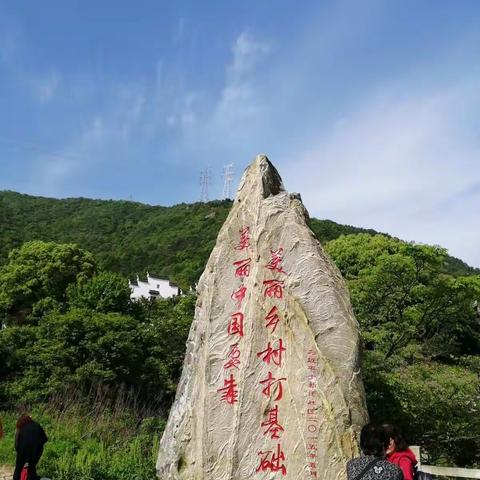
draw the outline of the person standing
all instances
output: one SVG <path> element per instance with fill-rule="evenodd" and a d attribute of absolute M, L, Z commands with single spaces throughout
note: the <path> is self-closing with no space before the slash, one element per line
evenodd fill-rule
<path fill-rule="evenodd" d="M 386 451 L 386 459 L 393 464 L 398 465 L 402 472 L 405 480 L 413 480 L 415 473 L 415 466 L 417 462 L 415 455 L 410 448 L 404 436 L 400 430 L 391 424 L 385 424 L 382 426 L 384 431 L 389 440 L 389 444 Z"/>
<path fill-rule="evenodd" d="M 362 428 L 360 438 L 360 447 L 364 456 L 350 460 L 347 464 L 347 476 L 348 480 L 403 480 L 402 472 L 399 467 L 385 460 L 385 454 L 389 439 L 385 436 L 382 428 L 372 424 L 367 424 Z"/>
<path fill-rule="evenodd" d="M 36 472 L 36 467 L 42 455 L 44 446 L 48 439 L 41 425 L 34 421 L 27 415 L 22 415 L 18 418 L 16 426 L 15 447 L 17 453 L 16 462 L 13 480 L 19 480 L 24 465 L 28 462 L 28 480 L 40 480 Z"/>

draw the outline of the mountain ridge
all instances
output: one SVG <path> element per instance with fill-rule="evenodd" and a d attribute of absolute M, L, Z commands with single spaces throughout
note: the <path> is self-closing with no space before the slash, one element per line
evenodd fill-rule
<path fill-rule="evenodd" d="M 61 199 L 31 195 L 5 190 L 0 192 L 0 266 L 6 262 L 9 251 L 30 240 L 40 240 L 67 243 L 75 243 L 94 254 L 103 268 L 115 271 L 131 277 L 144 274 L 146 270 L 174 281 L 185 288 L 198 280 L 214 244 L 219 230 L 226 218 L 232 204 L 232 200 L 215 200 L 210 202 L 182 203 L 171 206 L 151 205 L 133 201 L 92 199 L 81 197 L 72 197 Z M 323 244 L 340 236 L 359 233 L 389 235 L 370 229 L 341 224 L 331 220 L 311 218 L 310 227 Z M 447 272 L 456 275 L 466 275 L 480 273 L 480 269 L 473 268 L 458 258 L 448 256 L 445 268 Z"/>

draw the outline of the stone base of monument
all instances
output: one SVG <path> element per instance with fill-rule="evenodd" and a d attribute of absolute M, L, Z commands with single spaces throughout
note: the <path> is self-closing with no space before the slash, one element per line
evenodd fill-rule
<path fill-rule="evenodd" d="M 346 461 L 358 454 L 357 434 L 367 417 L 359 360 L 359 329 L 351 308 L 347 288 L 339 272 L 307 225 L 308 215 L 298 194 L 290 195 L 285 191 L 279 173 L 265 156 L 258 156 L 243 175 L 232 209 L 221 231 L 199 283 L 196 310 L 187 344 L 186 358 L 176 396 L 161 443 L 157 466 L 158 476 L 164 480 L 179 479 L 231 480 L 274 479 L 344 479 Z"/>

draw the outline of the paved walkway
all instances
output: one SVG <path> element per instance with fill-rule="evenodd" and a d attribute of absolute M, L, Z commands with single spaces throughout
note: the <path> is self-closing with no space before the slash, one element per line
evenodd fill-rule
<path fill-rule="evenodd" d="M 13 470 L 11 467 L 5 466 L 0 466 L 0 480 L 11 480 L 13 475 Z"/>

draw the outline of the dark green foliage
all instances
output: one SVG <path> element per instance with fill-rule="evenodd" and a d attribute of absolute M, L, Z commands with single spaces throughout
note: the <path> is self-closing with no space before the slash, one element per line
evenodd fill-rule
<path fill-rule="evenodd" d="M 11 323 L 22 324 L 29 320 L 29 316 L 33 312 L 35 318 L 46 310 L 54 309 L 59 302 L 64 302 L 66 289 L 69 284 L 83 278 L 91 276 L 96 270 L 96 263 L 92 255 L 73 244 L 59 244 L 51 242 L 31 241 L 26 243 L 19 248 L 12 250 L 8 256 L 8 263 L 0 268 L 0 322 L 7 324 Z"/>
<path fill-rule="evenodd" d="M 327 244 L 327 250 L 335 261 L 347 280 L 351 294 L 353 308 L 360 324 L 364 347 L 364 376 L 369 410 L 372 418 L 380 422 L 394 423 L 406 432 L 412 443 L 425 446 L 432 461 L 463 465 L 479 463 L 480 441 L 480 362 L 480 318 L 473 305 L 480 299 L 480 275 L 455 277 L 445 273 L 446 252 L 442 248 L 411 244 L 379 235 L 358 234 L 341 237 Z"/>
<path fill-rule="evenodd" d="M 52 200 L 6 192 L 0 193 L 0 264 L 0 303 L 7 328 L 0 330 L 0 405 L 11 407 L 67 395 L 72 389 L 89 403 L 92 392 L 101 389 L 110 408 L 124 390 L 134 396 L 136 405 L 154 405 L 157 415 L 168 410 L 176 391 L 195 303 L 195 296 L 149 302 L 130 303 L 127 280 L 119 274 L 150 273 L 169 277 L 186 288 L 198 279 L 230 208 L 230 201 L 168 207 L 154 207 L 131 202 L 98 201 L 82 199 Z M 309 223 L 346 278 L 364 341 L 364 376 L 370 413 L 374 420 L 393 422 L 405 429 L 412 441 L 424 445 L 433 460 L 462 465 L 479 463 L 479 426 L 480 319 L 473 302 L 480 300 L 480 273 L 438 247 L 411 244 L 375 232 L 313 219 Z M 153 461 L 141 462 L 148 454 L 133 437 L 121 445 L 111 445 L 104 439 L 78 442 L 60 435 L 49 463 L 57 478 L 131 478 L 126 457 L 138 472 L 153 472 Z M 81 247 L 34 241 L 18 249 L 25 240 L 74 241 Z M 111 455 L 119 465 L 109 471 L 103 465 Z M 83 247 L 95 252 L 96 261 Z M 6 260 L 10 248 L 18 247 Z M 80 438 L 90 438 L 85 431 Z"/>
<path fill-rule="evenodd" d="M 131 291 L 127 280 L 120 275 L 112 272 L 102 272 L 90 278 L 83 277 L 79 278 L 75 284 L 71 283 L 67 289 L 67 295 L 69 306 L 74 307 L 88 309 L 106 313 L 109 312 L 128 313 L 130 309 L 130 297 Z"/>
<path fill-rule="evenodd" d="M 394 362 L 385 363 L 382 357 L 367 351 L 364 357 L 364 377 L 369 410 L 373 418 L 380 422 L 393 422 L 404 431 L 411 444 L 420 445 L 428 452 L 430 459 L 428 463 L 451 465 L 480 465 L 480 370 L 476 370 L 460 365 L 450 365 L 437 362 L 421 362 L 400 366 Z"/>
<path fill-rule="evenodd" d="M 137 376 L 141 371 L 143 360 L 143 348 L 142 335 L 137 321 L 132 318 L 114 313 L 106 314 L 77 309 L 73 309 L 64 314 L 52 314 L 42 319 L 38 327 L 31 327 L 34 331 L 35 341 L 26 353 L 21 370 L 22 375 L 9 385 L 9 396 L 29 402 L 47 398 L 56 393 L 74 386 L 78 386 L 87 390 L 94 384 L 122 384 L 140 387 Z"/>
<path fill-rule="evenodd" d="M 151 206 L 134 202 L 93 200 L 80 198 L 60 200 L 18 194 L 13 192 L 0 192 L 0 264 L 5 262 L 9 251 L 27 241 L 36 239 L 66 243 L 74 242 L 94 254 L 102 269 L 115 271 L 126 276 L 146 273 L 147 268 L 153 274 L 166 277 L 186 289 L 198 280 L 214 244 L 219 230 L 229 212 L 232 203 L 230 200 L 191 204 L 182 204 L 171 207 Z"/>
<path fill-rule="evenodd" d="M 147 377 L 151 381 L 158 377 L 161 389 L 154 384 L 148 385 L 152 394 L 157 400 L 161 400 L 165 406 L 169 407 L 174 398 L 184 359 L 186 342 L 194 314 L 196 296 L 188 295 L 184 297 L 166 300 L 143 302 L 143 329 L 148 356 L 144 359 L 145 367 L 151 376 Z"/>
<path fill-rule="evenodd" d="M 478 332 L 478 319 L 472 304 L 480 298 L 480 276 L 454 277 L 444 273 L 445 251 L 438 247 L 411 244 L 379 235 L 358 234 L 341 237 L 327 244 L 327 250 L 339 267 L 349 284 L 355 314 L 360 321 L 362 334 L 367 349 L 381 351 L 386 359 L 399 354 L 404 358 L 413 358 L 418 355 L 435 359 L 447 359 L 454 355 L 480 353 L 480 336 Z"/>
<path fill-rule="evenodd" d="M 154 404 L 158 407 L 168 408 L 173 398 L 183 362 L 185 344 L 192 318 L 195 298 L 190 296 L 166 300 L 157 300 L 136 310 L 141 313 L 141 318 L 115 313 L 104 313 L 93 310 L 73 308 L 64 313 L 54 312 L 43 317 L 38 325 L 21 327 L 11 326 L 0 332 L 1 371 L 0 376 L 0 398 L 11 405 L 24 402 L 31 403 L 49 398 L 54 395 L 74 388 L 87 394 L 96 385 L 107 386 L 114 396 L 120 388 L 134 391 L 143 402 Z"/>
<path fill-rule="evenodd" d="M 457 258 L 448 255 L 445 259 L 444 268 L 446 272 L 452 275 L 480 275 L 480 268 L 471 267 L 463 261 Z"/>
<path fill-rule="evenodd" d="M 24 195 L 5 191 L 0 193 L 0 265 L 5 262 L 9 251 L 29 240 L 42 240 L 77 244 L 94 255 L 102 269 L 114 271 L 127 276 L 143 275 L 148 269 L 151 274 L 166 277 L 186 290 L 198 280 L 213 247 L 219 230 L 226 218 L 232 204 L 229 200 L 190 204 L 181 204 L 171 207 L 152 206 L 133 202 L 96 200 L 76 198 L 62 200 Z M 332 221 L 312 218 L 308 224 L 323 244 L 344 234 L 364 233 L 375 234 L 374 230 L 341 225 Z M 466 275 L 476 271 L 457 259 L 447 257 L 445 267 L 448 272 Z"/>
<path fill-rule="evenodd" d="M 319 220 L 315 218 L 311 218 L 308 223 L 310 227 L 322 244 L 324 244 L 343 235 L 362 233 L 367 233 L 371 235 L 377 234 L 376 230 L 360 228 L 348 225 L 342 225 L 330 220 Z"/>

